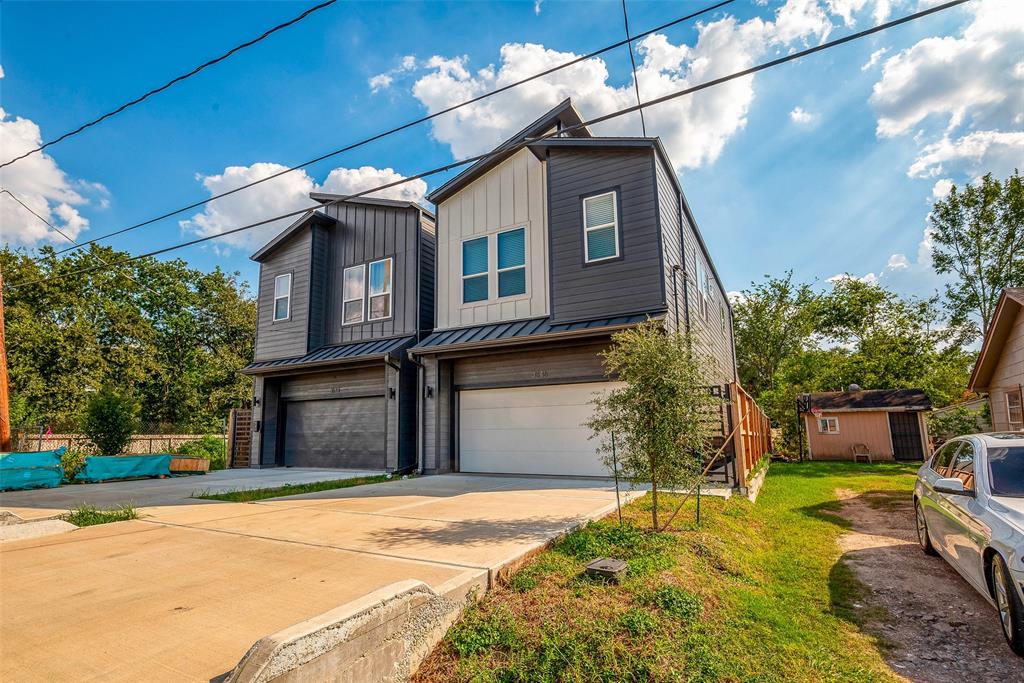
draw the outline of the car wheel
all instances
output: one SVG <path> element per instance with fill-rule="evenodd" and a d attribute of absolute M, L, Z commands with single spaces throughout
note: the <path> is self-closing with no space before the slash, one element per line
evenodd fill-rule
<path fill-rule="evenodd" d="M 929 555 L 938 555 L 931 542 L 922 506 L 919 501 L 915 501 L 915 508 L 916 526 L 919 543 L 923 551 Z"/>
<path fill-rule="evenodd" d="M 1006 563 L 1000 555 L 996 554 L 991 562 L 990 575 L 993 594 L 998 611 L 1003 633 L 1010 647 L 1016 654 L 1024 656 L 1024 606 L 1012 583 Z"/>

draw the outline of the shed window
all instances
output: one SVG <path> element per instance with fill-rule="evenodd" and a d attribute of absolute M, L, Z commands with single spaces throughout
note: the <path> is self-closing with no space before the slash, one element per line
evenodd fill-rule
<path fill-rule="evenodd" d="M 616 193 L 613 191 L 586 198 L 583 201 L 584 210 L 585 262 L 594 262 L 618 257 L 618 223 Z"/>
<path fill-rule="evenodd" d="M 386 258 L 369 264 L 369 297 L 368 320 L 379 320 L 391 317 L 392 301 L 392 258 Z"/>
<path fill-rule="evenodd" d="M 365 263 L 345 269 L 343 275 L 343 324 L 349 324 L 362 323 L 364 316 Z"/>
<path fill-rule="evenodd" d="M 497 259 L 498 297 L 504 297 L 524 294 L 526 290 L 525 228 L 518 228 L 497 234 Z"/>
<path fill-rule="evenodd" d="M 1010 431 L 1019 431 L 1024 429 L 1024 411 L 1022 411 L 1021 390 L 1008 392 L 1006 396 L 1008 427 Z"/>
<path fill-rule="evenodd" d="M 820 417 L 818 420 L 818 432 L 821 434 L 839 434 L 839 428 L 838 417 Z"/>
<path fill-rule="evenodd" d="M 462 246 L 463 258 L 462 268 L 463 284 L 463 302 L 467 303 L 486 300 L 488 296 L 488 237 L 480 237 L 463 242 Z"/>
<path fill-rule="evenodd" d="M 274 286 L 274 309 L 273 320 L 278 321 L 287 320 L 290 316 L 290 303 L 292 275 L 290 273 L 281 275 L 275 277 Z"/>

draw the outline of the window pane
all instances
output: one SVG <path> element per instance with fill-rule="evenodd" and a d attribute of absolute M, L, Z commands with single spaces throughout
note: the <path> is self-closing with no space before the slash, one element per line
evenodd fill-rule
<path fill-rule="evenodd" d="M 969 447 L 960 449 L 957 453 L 952 464 L 951 476 L 959 478 L 963 483 L 966 489 L 973 490 L 974 486 L 974 455 L 973 448 Z"/>
<path fill-rule="evenodd" d="M 519 229 L 506 232 L 499 233 L 497 237 L 497 250 L 498 268 L 501 269 L 525 265 L 525 229 Z"/>
<path fill-rule="evenodd" d="M 610 193 L 596 197 L 588 198 L 584 201 L 585 209 L 585 224 L 587 228 L 613 223 L 615 214 L 614 199 L 614 195 Z"/>
<path fill-rule="evenodd" d="M 369 302 L 369 319 L 381 319 L 390 317 L 390 294 L 384 294 L 377 296 L 371 296 Z"/>
<path fill-rule="evenodd" d="M 344 303 L 344 323 L 357 323 L 362 321 L 362 299 L 360 299 Z"/>
<path fill-rule="evenodd" d="M 275 298 L 289 296 L 290 292 L 291 274 L 279 276 L 275 277 Z"/>
<path fill-rule="evenodd" d="M 525 267 L 516 269 L 499 272 L 498 277 L 498 296 L 501 297 L 524 294 L 526 289 Z"/>
<path fill-rule="evenodd" d="M 488 268 L 487 237 L 467 241 L 463 243 L 463 275 L 473 275 L 487 272 Z"/>
<path fill-rule="evenodd" d="M 1024 447 L 1005 447 L 1003 448 L 990 448 L 988 452 L 990 475 L 990 482 L 993 495 L 1001 496 L 1024 497 Z"/>
<path fill-rule="evenodd" d="M 592 261 L 605 258 L 613 257 L 617 255 L 617 246 L 614 226 L 586 232 L 588 260 Z"/>
<path fill-rule="evenodd" d="M 347 268 L 344 272 L 344 300 L 349 301 L 355 299 L 361 300 L 363 296 L 364 276 L 363 266 Z"/>
<path fill-rule="evenodd" d="M 369 291 L 370 295 L 375 295 L 391 291 L 391 261 L 389 260 L 375 262 L 370 264 L 369 283 Z"/>
<path fill-rule="evenodd" d="M 288 297 L 283 297 L 281 298 L 275 299 L 274 320 L 282 320 L 288 317 Z"/>
<path fill-rule="evenodd" d="M 486 275 L 467 278 L 463 279 L 463 303 L 487 300 L 488 296 L 488 279 Z"/>

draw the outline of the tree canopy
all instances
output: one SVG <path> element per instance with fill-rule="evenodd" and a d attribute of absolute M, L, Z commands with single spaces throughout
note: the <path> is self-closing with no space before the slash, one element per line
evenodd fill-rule
<path fill-rule="evenodd" d="M 108 385 L 137 399 L 144 419 L 191 429 L 210 429 L 220 423 L 229 408 L 243 405 L 251 395 L 251 381 L 238 372 L 252 357 L 256 320 L 255 299 L 239 275 L 216 269 L 208 274 L 188 267 L 183 260 L 142 259 L 109 267 L 129 255 L 97 244 L 59 257 L 51 247 L 43 247 L 37 257 L 6 247 L 0 251 L 0 266 L 4 274 L 8 354 L 12 400 L 12 425 L 78 422 L 91 394 Z"/>

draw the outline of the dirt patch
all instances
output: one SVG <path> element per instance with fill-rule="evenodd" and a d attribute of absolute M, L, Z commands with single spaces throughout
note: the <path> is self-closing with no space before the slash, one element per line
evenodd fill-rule
<path fill-rule="evenodd" d="M 881 492 L 860 494 L 840 489 L 837 493 L 842 503 L 842 516 L 852 524 L 852 530 L 840 538 L 843 559 L 870 591 L 860 609 L 866 620 L 866 629 L 891 645 L 883 654 L 894 671 L 908 680 L 923 683 L 944 683 L 957 680 L 1024 680 L 1024 661 L 1009 650 L 1002 635 L 995 610 L 941 558 L 924 555 L 917 543 L 912 500 L 904 494 Z"/>

